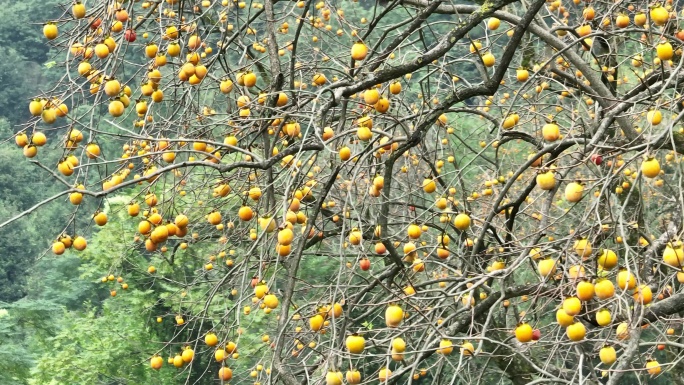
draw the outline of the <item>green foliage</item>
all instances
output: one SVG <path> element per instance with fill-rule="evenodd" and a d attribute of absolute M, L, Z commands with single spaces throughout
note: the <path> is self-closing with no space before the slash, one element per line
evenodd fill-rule
<path fill-rule="evenodd" d="M 91 306 L 77 312 L 64 312 L 60 318 L 61 330 L 53 337 L 41 342 L 45 345 L 39 346 L 41 351 L 45 352 L 38 360 L 32 376 L 31 384 L 37 385 L 44 384 L 48 385 L 87 383 L 171 383 L 175 373 L 168 371 L 155 372 L 149 369 L 146 359 L 154 353 L 156 346 L 153 342 L 157 338 L 147 329 L 141 302 L 142 292 L 124 297 L 105 301 L 101 309 Z M 140 354 L 130 354 L 136 351 Z M 125 366 L 127 370 L 121 370 Z"/>
<path fill-rule="evenodd" d="M 11 343 L 15 341 L 20 341 L 22 337 L 17 328 L 17 320 L 3 307 L 0 311 L 0 337 L 4 341 L 10 341 L 10 343 L 3 343 L 3 349 L 0 349 L 0 382 L 9 385 L 24 385 L 29 377 L 30 370 L 32 366 L 31 354 L 27 347 L 18 343 Z"/>
<path fill-rule="evenodd" d="M 25 296 L 25 287 L 28 270 L 37 257 L 49 248 L 49 239 L 55 236 L 54 224 L 59 223 L 66 213 L 66 209 L 57 202 L 46 206 L 38 213 L 33 213 L 7 227 L 0 229 L 0 297 L 0 301 L 13 301 Z M 29 209 L 44 199 L 58 192 L 59 186 L 55 186 L 52 180 L 45 177 L 45 171 L 38 169 L 22 158 L 20 149 L 4 145 L 0 150 L 0 217 L 3 221 Z M 9 123 L 0 119 L 0 133 L 6 137 L 9 132 Z"/>
<path fill-rule="evenodd" d="M 44 38 L 41 32 L 41 20 L 49 20 L 55 17 L 59 14 L 59 9 L 55 6 L 59 3 L 54 0 L 48 0 L 39 2 L 33 1 L 11 2 L 4 5 L 3 21 L 0 24 L 0 46 L 5 47 L 16 47 L 19 54 L 27 60 L 37 63 L 42 63 L 48 59 L 49 47 L 44 44 Z"/>
<path fill-rule="evenodd" d="M 0 98 L 0 114 L 13 122 L 18 123 L 29 116 L 27 105 L 29 98 L 39 92 L 39 85 L 43 80 L 42 69 L 39 62 L 35 62 L 28 60 L 24 57 L 13 47 L 7 46 L 7 47 L 0 45 L 3 49 L 5 58 L 0 63 Z M 27 79 L 34 79 L 28 83 Z"/>
<path fill-rule="evenodd" d="M 14 123 L 22 123 L 29 115 L 26 106 L 29 99 L 33 96 L 48 88 L 51 83 L 51 76 L 42 64 L 50 59 L 50 49 L 44 43 L 39 20 L 47 20 L 58 15 L 57 0 L 48 0 L 43 2 L 28 1 L 4 2 L 3 7 L 4 11 L 0 17 L 0 48 L 4 54 L 3 59 L 0 63 L 0 117 L 4 117 Z M 54 69 L 50 74 L 57 74 Z"/>

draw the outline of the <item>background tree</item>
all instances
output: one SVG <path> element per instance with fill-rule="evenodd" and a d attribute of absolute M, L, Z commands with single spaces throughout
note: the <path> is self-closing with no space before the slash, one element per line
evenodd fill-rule
<path fill-rule="evenodd" d="M 23 218 L 40 216 L 42 206 L 56 203 L 72 209 L 53 229 L 52 253 L 73 263 L 84 281 L 100 277 L 101 297 L 70 292 L 55 303 L 73 317 L 34 339 L 62 348 L 37 358 L 32 383 L 226 383 L 457 383 L 623 383 L 680 381 L 684 264 L 680 154 L 684 145 L 680 88 L 681 45 L 678 9 L 673 4 L 485 1 L 480 5 L 420 0 L 376 2 L 275 1 L 253 2 L 169 0 L 116 2 L 105 0 L 63 5 L 42 27 L 56 58 L 47 65 L 64 73 L 29 102 L 31 117 L 12 138 L 35 167 L 30 171 L 62 189 L 7 215 L 0 228 L 11 228 Z M 7 307 L 13 321 L 44 306 L 19 302 Z M 45 291 L 57 282 L 34 282 Z M 81 370 L 97 362 L 97 370 Z"/>

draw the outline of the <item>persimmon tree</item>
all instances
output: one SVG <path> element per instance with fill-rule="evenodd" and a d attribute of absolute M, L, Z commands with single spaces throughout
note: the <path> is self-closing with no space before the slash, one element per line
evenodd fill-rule
<path fill-rule="evenodd" d="M 82 253 L 102 268 L 102 281 L 116 301 L 140 290 L 156 298 L 146 308 L 149 319 L 171 327 L 156 351 L 134 352 L 154 370 L 175 371 L 179 383 L 456 383 L 609 383 L 663 376 L 681 382 L 684 257 L 681 241 L 684 202 L 680 156 L 684 148 L 680 11 L 670 3 L 487 0 L 481 5 L 431 0 L 258 2 L 169 0 L 135 1 L 90 0 L 63 5 L 61 16 L 41 26 L 64 77 L 28 103 L 33 118 L 12 138 L 31 162 L 64 190 L 0 224 L 6 226 L 26 215 L 40 215 L 40 207 L 55 200 L 73 206 L 73 214 L 56 228 L 52 254 Z M 90 252 L 88 241 L 95 229 L 118 237 Z M 63 154 L 58 164 L 41 162 L 42 151 Z"/>

